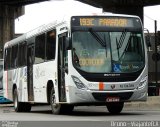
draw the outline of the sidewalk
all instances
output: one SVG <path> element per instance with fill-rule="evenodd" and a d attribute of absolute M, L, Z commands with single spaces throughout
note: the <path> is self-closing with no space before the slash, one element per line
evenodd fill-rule
<path fill-rule="evenodd" d="M 160 96 L 152 96 L 148 97 L 148 98 L 146 102 L 131 102 L 125 103 L 124 108 L 124 110 L 160 110 Z"/>

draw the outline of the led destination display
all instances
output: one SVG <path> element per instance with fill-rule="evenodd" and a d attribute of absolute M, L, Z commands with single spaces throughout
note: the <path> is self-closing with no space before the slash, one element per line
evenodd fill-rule
<path fill-rule="evenodd" d="M 95 17 L 88 17 L 74 16 L 76 17 L 72 17 L 71 23 L 73 27 L 75 26 L 79 27 L 77 26 L 82 27 L 133 27 L 138 26 L 136 27 L 140 26 L 140 21 L 137 17 L 137 19 L 130 18 L 116 17 L 103 17 L 105 16 L 101 17 L 102 16 L 98 17 L 99 16 Z"/>

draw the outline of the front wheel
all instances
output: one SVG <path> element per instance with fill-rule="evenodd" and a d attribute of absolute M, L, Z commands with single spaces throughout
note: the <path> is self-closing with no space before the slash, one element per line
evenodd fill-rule
<path fill-rule="evenodd" d="M 114 102 L 112 103 L 108 103 L 106 104 L 108 111 L 112 114 L 119 114 L 122 110 L 124 106 L 124 102 Z"/>
<path fill-rule="evenodd" d="M 62 112 L 61 109 L 61 104 L 56 104 L 55 92 L 54 88 L 52 88 L 50 98 L 50 103 L 53 115 L 54 114 L 60 114 Z"/>
<path fill-rule="evenodd" d="M 50 98 L 50 102 L 53 115 L 54 114 L 63 114 L 70 113 L 74 108 L 74 106 L 72 105 L 62 104 L 58 104 L 56 103 L 55 92 L 54 88 L 52 88 Z"/>

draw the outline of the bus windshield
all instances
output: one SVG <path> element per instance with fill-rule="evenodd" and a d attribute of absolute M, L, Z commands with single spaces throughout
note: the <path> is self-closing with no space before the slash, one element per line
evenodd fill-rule
<path fill-rule="evenodd" d="M 136 72 L 140 70 L 144 67 L 145 63 L 145 59 L 144 46 L 142 34 L 141 32 L 137 32 L 127 31 L 126 30 L 118 32 L 109 32 L 93 31 L 95 32 L 88 30 L 90 31 L 74 31 L 72 34 L 72 47 L 73 63 L 74 67 L 88 73 L 129 73 Z"/>

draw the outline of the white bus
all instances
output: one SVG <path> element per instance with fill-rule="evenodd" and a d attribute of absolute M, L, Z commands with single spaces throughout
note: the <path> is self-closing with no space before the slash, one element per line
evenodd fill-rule
<path fill-rule="evenodd" d="M 42 26 L 19 37 L 6 43 L 4 47 L 4 94 L 6 98 L 13 100 L 15 111 L 20 112 L 31 110 L 31 105 L 37 103 L 48 103 L 51 105 L 52 111 L 55 114 L 65 113 L 73 110 L 74 106 L 85 105 L 105 105 L 110 113 L 119 113 L 123 110 L 124 102 L 137 101 L 146 101 L 147 97 L 148 81 L 148 65 L 146 44 L 144 40 L 143 27 L 141 21 L 137 16 L 117 15 L 112 14 L 108 15 L 71 16 L 69 20 L 61 22 L 56 22 Z"/>

